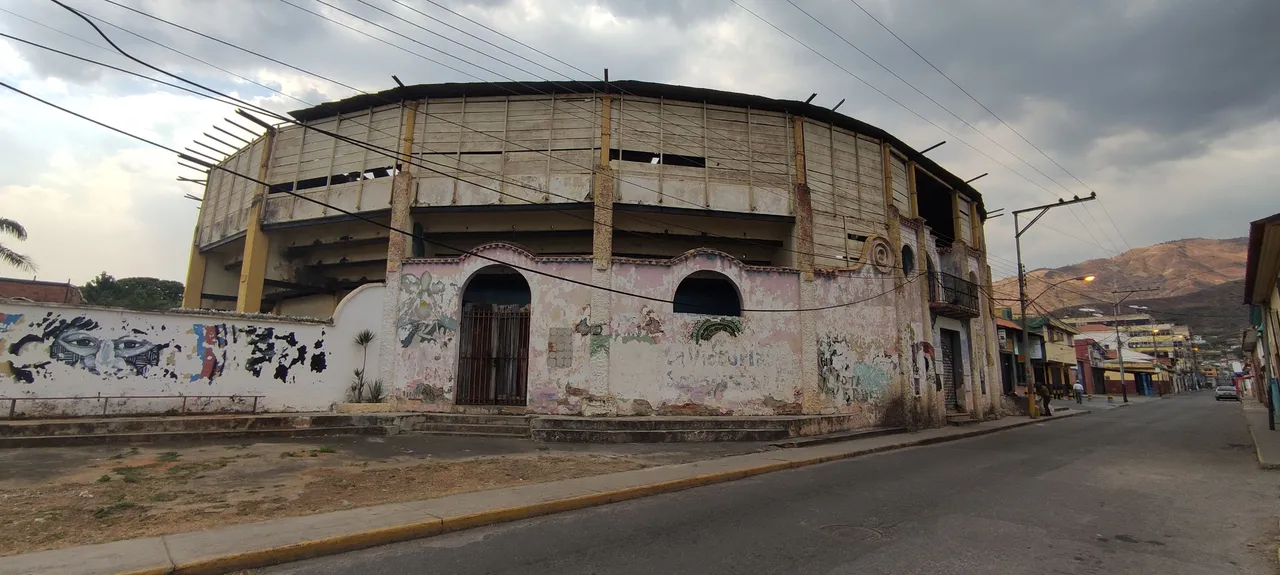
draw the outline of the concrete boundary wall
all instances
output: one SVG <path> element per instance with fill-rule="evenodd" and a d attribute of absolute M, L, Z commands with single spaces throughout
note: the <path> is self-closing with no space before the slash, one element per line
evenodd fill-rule
<path fill-rule="evenodd" d="M 344 299 L 332 320 L 305 319 L 241 313 L 177 310 L 165 312 L 140 312 L 115 308 L 32 303 L 18 300 L 0 300 L 0 398 L 22 398 L 14 405 L 15 416 L 78 416 L 192 412 L 248 411 L 254 406 L 251 397 L 199 399 L 194 396 L 262 396 L 257 403 L 258 411 L 319 411 L 343 400 L 354 369 L 360 366 L 364 356 L 352 340 L 359 329 L 377 330 L 377 309 L 381 309 L 382 285 L 363 286 Z M 11 402 L 0 402 L 0 417 L 7 417 Z M 121 399 L 102 400 L 101 396 L 126 396 Z M 371 359 L 376 370 L 376 351 Z"/>

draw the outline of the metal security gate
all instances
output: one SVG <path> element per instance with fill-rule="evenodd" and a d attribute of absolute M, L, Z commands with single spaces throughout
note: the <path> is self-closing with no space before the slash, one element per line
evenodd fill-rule
<path fill-rule="evenodd" d="M 463 306 L 459 331 L 460 347 L 456 402 L 460 405 L 503 405 L 524 406 L 527 402 L 527 382 L 529 347 L 530 310 L 528 305 L 501 305 L 468 303 Z"/>
<path fill-rule="evenodd" d="M 941 363 L 945 408 L 949 411 L 956 410 L 958 406 L 956 384 L 957 379 L 962 378 L 963 369 L 962 360 L 956 357 L 956 352 L 959 348 L 959 333 L 943 329 L 941 333 L 941 346 L 942 358 Z"/>

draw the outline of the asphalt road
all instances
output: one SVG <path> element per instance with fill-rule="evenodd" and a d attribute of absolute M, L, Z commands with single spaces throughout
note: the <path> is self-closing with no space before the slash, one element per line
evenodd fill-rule
<path fill-rule="evenodd" d="M 557 573 L 582 574 L 856 573 L 933 574 L 1274 574 L 1280 511 L 1280 472 L 1259 471 L 1238 403 L 1218 402 L 1201 392 L 955 442 L 824 464 L 681 492 L 264 569 L 258 573 L 396 575 L 410 573 L 504 574 Z"/>

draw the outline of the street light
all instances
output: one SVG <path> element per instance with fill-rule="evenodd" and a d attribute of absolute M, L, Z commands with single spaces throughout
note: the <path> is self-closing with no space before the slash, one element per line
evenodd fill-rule
<path fill-rule="evenodd" d="M 1068 201 L 1060 198 L 1056 203 L 1041 205 L 1012 212 L 1015 226 L 1015 248 L 1017 256 L 1017 265 L 1021 323 L 1023 349 L 1028 353 L 1024 374 L 1027 380 L 1027 392 L 1030 417 L 1036 418 L 1033 389 L 1034 375 L 1030 361 L 1029 337 L 1027 333 L 1026 318 L 1027 314 L 1026 281 L 1024 268 L 1022 261 L 1020 240 L 1022 235 L 1052 208 L 1065 206 L 1095 200 L 1097 192 L 1093 192 L 1090 196 L 1083 198 L 1077 196 Z M 1019 215 L 1036 212 L 1035 216 L 1023 227 L 1019 222 Z"/>

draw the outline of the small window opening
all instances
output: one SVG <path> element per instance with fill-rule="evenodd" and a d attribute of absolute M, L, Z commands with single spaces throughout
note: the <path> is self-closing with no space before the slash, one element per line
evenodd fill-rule
<path fill-rule="evenodd" d="M 674 297 L 674 313 L 726 316 L 741 316 L 741 301 L 736 287 L 729 278 L 717 272 L 699 271 L 688 276 L 679 284 Z"/>
<path fill-rule="evenodd" d="M 911 277 L 915 272 L 915 263 L 913 250 L 908 246 L 904 245 L 902 248 L 901 259 L 904 276 Z"/>
<path fill-rule="evenodd" d="M 674 154 L 665 154 L 628 150 L 610 149 L 610 160 L 617 160 L 627 162 L 632 162 L 702 168 L 706 167 L 706 157 Z"/>

